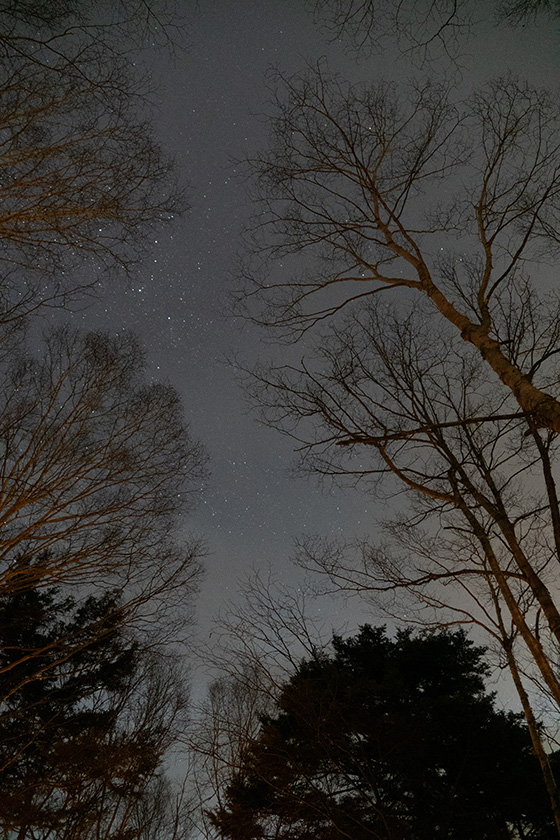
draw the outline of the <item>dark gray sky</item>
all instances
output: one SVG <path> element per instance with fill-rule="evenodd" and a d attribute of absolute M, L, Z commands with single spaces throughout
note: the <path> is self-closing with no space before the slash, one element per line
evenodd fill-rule
<path fill-rule="evenodd" d="M 375 533 L 375 521 L 385 513 L 381 504 L 356 492 L 322 492 L 314 482 L 291 478 L 292 446 L 289 440 L 257 424 L 248 412 L 225 358 L 235 353 L 250 364 L 265 350 L 258 332 L 223 314 L 226 297 L 232 286 L 230 275 L 241 244 L 240 233 L 250 213 L 244 187 L 231 161 L 251 154 L 264 143 L 262 113 L 267 104 L 266 73 L 272 65 L 289 74 L 326 55 L 331 68 L 354 80 L 406 79 L 415 71 L 405 60 L 390 61 L 391 50 L 357 65 L 346 55 L 340 43 L 330 44 L 311 19 L 307 0 L 201 0 L 189 16 L 189 41 L 173 60 L 159 53 L 154 55 L 154 78 L 158 85 L 159 125 L 164 146 L 176 157 L 181 177 L 189 186 L 191 211 L 157 237 L 152 253 L 128 288 L 112 284 L 82 318 L 87 327 L 136 330 L 145 344 L 153 375 L 167 379 L 182 393 L 193 435 L 201 439 L 210 455 L 211 479 L 196 510 L 185 523 L 208 543 L 207 575 L 198 610 L 203 634 L 209 631 L 209 617 L 235 590 L 249 568 L 272 566 L 287 585 L 295 581 L 290 561 L 294 539 L 306 532 L 350 537 Z M 463 79 L 466 86 L 511 70 L 538 83 L 559 83 L 558 27 L 546 23 L 516 32 L 485 26 L 464 61 Z M 349 618 L 351 626 L 369 614 L 366 607 L 348 612 L 333 604 L 328 620 L 335 628 Z"/>

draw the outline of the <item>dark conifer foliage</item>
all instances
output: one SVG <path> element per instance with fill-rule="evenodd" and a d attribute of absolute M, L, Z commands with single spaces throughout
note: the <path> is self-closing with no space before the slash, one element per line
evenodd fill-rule
<path fill-rule="evenodd" d="M 555 836 L 552 818 L 547 819 L 547 796 L 527 730 L 516 715 L 499 711 L 484 686 L 484 649 L 473 646 L 463 632 L 441 632 L 416 636 L 405 630 L 391 640 L 382 628 L 364 627 L 354 639 L 333 639 L 333 653 L 304 661 L 280 694 L 276 714 L 263 718 L 259 736 L 247 746 L 240 770 L 212 818 L 222 837 L 238 840 L 257 838 L 336 840 L 343 837 L 428 840 L 440 839 L 473 840 Z"/>
<path fill-rule="evenodd" d="M 174 736 L 174 725 L 185 704 L 184 692 L 172 671 L 157 665 L 126 631 L 117 593 L 87 598 L 80 603 L 55 589 L 30 590 L 0 599 L 0 828 L 19 837 L 85 838 L 98 832 L 107 837 L 129 837 L 140 807 L 145 807 L 150 788 L 160 783 L 162 757 Z"/>

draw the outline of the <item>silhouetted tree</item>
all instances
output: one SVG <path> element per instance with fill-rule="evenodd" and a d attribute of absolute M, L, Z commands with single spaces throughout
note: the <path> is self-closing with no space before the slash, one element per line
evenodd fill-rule
<path fill-rule="evenodd" d="M 122 838 L 139 836 L 139 814 L 153 809 L 154 793 L 165 797 L 162 761 L 174 740 L 186 706 L 185 687 L 171 663 L 142 649 L 126 629 L 126 611 L 120 608 L 118 595 L 111 593 L 99 598 L 91 596 L 79 603 L 57 590 L 30 590 L 0 599 L 0 824 L 4 832 L 17 837 L 87 838 L 92 837 Z"/>
<path fill-rule="evenodd" d="M 468 44 L 469 37 L 475 35 L 480 24 L 489 22 L 522 25 L 533 22 L 542 14 L 558 17 L 560 10 L 557 0 L 495 0 L 480 4 L 472 0 L 405 0 L 395 3 L 390 0 L 315 0 L 313 8 L 315 19 L 333 38 L 345 38 L 355 51 L 380 51 L 398 46 L 402 52 L 420 61 L 443 55 L 455 59 Z"/>
<path fill-rule="evenodd" d="M 498 12 L 499 18 L 515 25 L 531 23 L 535 21 L 540 15 L 545 15 L 557 20 L 560 16 L 560 6 L 557 0 L 501 0 L 498 6 Z"/>
<path fill-rule="evenodd" d="M 142 381 L 143 356 L 136 341 L 130 334 L 115 338 L 96 333 L 81 334 L 75 330 L 59 329 L 49 332 L 41 349 L 32 352 L 23 345 L 3 360 L 0 378 L 2 384 L 0 402 L 0 520 L 2 527 L 0 551 L 0 594 L 8 594 L 40 584 L 73 580 L 110 584 L 111 574 L 137 584 L 150 579 L 154 591 L 170 582 L 190 581 L 197 574 L 196 546 L 179 547 L 173 544 L 173 530 L 177 516 L 200 485 L 205 458 L 199 445 L 191 440 L 184 425 L 180 398 L 170 386 Z"/>
<path fill-rule="evenodd" d="M 102 0 L 92 5 L 84 0 L 3 0 L 0 9 L 5 24 L 0 37 L 0 42 L 15 40 L 35 42 L 35 51 L 41 47 L 64 53 L 64 48 L 77 40 L 95 40 L 107 44 L 117 44 L 120 52 L 149 43 L 150 47 L 169 44 L 182 25 L 181 15 L 175 4 L 166 0 Z M 32 48 L 23 42 L 22 47 Z"/>
<path fill-rule="evenodd" d="M 252 388 L 268 422 L 296 437 L 304 465 L 323 475 L 358 483 L 372 491 L 408 489 L 411 503 L 389 526 L 390 549 L 365 546 L 353 562 L 339 546 L 305 546 L 303 561 L 343 587 L 414 596 L 422 608 L 421 621 L 477 623 L 499 642 L 523 702 L 535 747 L 548 771 L 522 676 L 526 671 L 558 709 L 560 705 L 560 681 L 554 664 L 560 629 L 555 572 L 560 554 L 560 510 L 553 466 L 560 423 L 558 355 L 558 297 L 550 292 L 543 263 L 556 257 L 558 241 L 559 110 L 552 97 L 507 77 L 456 103 L 442 86 L 428 85 L 402 96 L 394 85 L 349 86 L 319 70 L 280 82 L 270 150 L 254 162 L 262 209 L 255 233 L 258 246 L 287 263 L 277 275 L 266 266 L 250 275 L 250 313 L 257 321 L 295 339 L 330 321 L 303 363 L 258 369 Z M 560 826 L 557 786 L 549 775 L 549 789 Z M 293 262 L 297 252 L 309 256 L 302 273 Z"/>
<path fill-rule="evenodd" d="M 15 58 L 0 86 L 4 128 L 0 145 L 1 169 L 0 257 L 6 268 L 20 264 L 28 273 L 39 269 L 43 277 L 67 287 L 71 280 L 55 276 L 87 262 L 96 272 L 116 266 L 126 269 L 143 255 L 150 230 L 179 212 L 180 202 L 170 163 L 161 152 L 141 103 L 141 87 L 115 59 L 101 55 L 83 64 L 80 55 L 70 71 Z"/>
<path fill-rule="evenodd" d="M 255 233 L 261 248 L 275 256 L 306 251 L 321 260 L 303 276 L 284 271 L 277 279 L 266 272 L 250 274 L 250 287 L 266 305 L 254 317 L 293 336 L 334 315 L 379 296 L 400 294 L 402 301 L 428 301 L 432 310 L 483 358 L 490 372 L 514 395 L 520 410 L 540 425 L 560 432 L 560 402 L 548 388 L 544 366 L 551 357 L 550 348 L 542 359 L 521 358 L 509 335 L 520 315 L 512 310 L 512 297 L 524 294 L 516 285 L 525 263 L 535 257 L 553 259 L 558 249 L 557 218 L 558 209 L 557 168 L 560 163 L 559 109 L 552 96 L 505 77 L 461 102 L 454 102 L 444 85 L 430 84 L 401 93 L 391 84 L 349 86 L 317 69 L 299 78 L 278 81 L 277 112 L 271 119 L 271 149 L 253 162 L 262 207 Z"/>
<path fill-rule="evenodd" d="M 382 629 L 365 626 L 354 639 L 333 638 L 333 655 L 319 655 L 302 663 L 280 693 L 274 712 L 263 717 L 259 734 L 244 746 L 241 766 L 225 794 L 225 804 L 211 815 L 220 836 L 233 839 L 273 838 L 457 838 L 553 837 L 555 824 L 546 818 L 546 794 L 527 732 L 516 715 L 495 710 L 493 696 L 485 693 L 483 650 L 472 645 L 462 632 L 426 634 L 416 637 L 402 631 L 391 641 Z"/>
<path fill-rule="evenodd" d="M 151 231 L 180 211 L 183 204 L 172 167 L 157 142 L 151 120 L 147 79 L 140 62 L 128 55 L 151 29 L 150 44 L 171 25 L 166 3 L 90 4 L 78 2 L 36 2 L 0 3 L 0 102 L 3 130 L 0 140 L 0 248 L 2 321 L 49 304 L 63 305 L 81 287 L 90 286 L 104 269 L 129 269 L 146 252 Z"/>

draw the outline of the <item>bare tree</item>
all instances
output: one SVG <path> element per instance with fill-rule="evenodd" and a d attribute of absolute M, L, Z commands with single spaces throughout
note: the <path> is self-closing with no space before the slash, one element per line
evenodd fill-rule
<path fill-rule="evenodd" d="M 305 567 L 323 575 L 331 589 L 368 593 L 393 617 L 438 627 L 455 624 L 479 627 L 490 635 L 511 673 L 524 706 L 544 770 L 548 764 L 522 677 L 524 673 L 556 710 L 560 704 L 560 685 L 555 665 L 558 647 L 558 501 L 551 465 L 556 448 L 556 436 L 531 427 L 508 391 L 502 392 L 467 346 L 459 344 L 449 329 L 438 337 L 441 325 L 424 310 L 407 316 L 367 305 L 332 332 L 315 357 L 299 369 L 290 366 L 270 374 L 263 371 L 253 385 L 259 403 L 268 403 L 267 422 L 286 429 L 299 440 L 303 467 L 379 494 L 409 491 L 409 504 L 391 521 L 385 523 L 386 547 L 366 545 L 350 548 L 312 540 L 302 544 L 300 560 Z M 558 813 L 556 784 L 550 787 Z"/>
<path fill-rule="evenodd" d="M 8 637 L 23 620 L 23 634 L 34 613 L 32 595 L 47 599 L 52 586 L 82 600 L 72 623 L 62 621 L 70 600 L 59 605 L 47 628 L 23 641 L 3 639 L 0 654 L 0 725 L 3 729 L 0 787 L 16 780 L 4 801 L 4 825 L 24 836 L 63 839 L 90 837 L 185 837 L 190 825 L 187 795 L 163 783 L 160 760 L 176 740 L 175 711 L 184 719 L 185 695 L 178 707 L 177 681 L 165 663 L 170 656 L 169 642 L 184 638 L 200 573 L 201 546 L 194 540 L 176 540 L 177 520 L 199 488 L 204 475 L 204 454 L 185 429 L 181 400 L 170 386 L 145 382 L 142 352 L 132 335 L 110 336 L 62 328 L 48 331 L 42 344 L 27 345 L 21 335 L 1 345 L 0 454 L 0 516 L 3 522 L 0 569 L 0 610 L 14 613 L 2 625 Z M 111 640 L 116 628 L 128 638 L 134 632 L 131 652 L 142 646 L 142 667 L 122 672 L 117 695 L 111 682 Z M 89 693 L 92 657 L 97 664 L 101 684 Z M 118 718 L 118 730 L 108 732 L 102 727 Z M 58 765 L 51 773 L 45 764 L 45 754 Z M 116 765 L 104 767 L 104 755 L 116 757 Z M 81 734 L 80 714 L 92 730 Z M 46 818 L 51 813 L 66 815 L 64 820 Z M 88 696 L 75 698 L 77 687 Z"/>
<path fill-rule="evenodd" d="M 101 271 L 109 269 L 129 270 L 146 252 L 152 231 L 181 211 L 184 205 L 171 162 L 161 150 L 153 125 L 148 75 L 142 68 L 139 49 L 144 36 L 151 30 L 150 43 L 167 37 L 172 24 L 165 2 L 122 4 L 49 3 L 37 2 L 0 4 L 0 102 L 3 130 L 0 140 L 0 248 L 2 321 L 9 321 L 46 304 L 64 305 L 79 289 L 92 284 Z"/>
<path fill-rule="evenodd" d="M 240 768 L 244 751 L 258 732 L 262 717 L 272 710 L 285 682 L 305 657 L 311 657 L 328 646 L 332 628 L 323 626 L 311 607 L 313 593 L 307 593 L 300 587 L 297 592 L 280 583 L 273 575 L 254 571 L 240 586 L 241 598 L 226 605 L 215 624 L 209 642 L 199 649 L 197 656 L 202 666 L 211 672 L 213 679 L 203 700 L 193 711 L 193 716 L 185 735 L 185 741 L 193 757 L 193 777 L 196 782 L 197 813 L 196 822 L 204 836 L 215 837 L 215 830 L 209 820 L 209 809 L 223 804 L 224 792 Z"/>
<path fill-rule="evenodd" d="M 95 269 L 118 266 L 125 269 L 140 258 L 148 231 L 179 212 L 181 204 L 170 162 L 162 155 L 142 104 L 142 82 L 132 77 L 121 59 L 97 49 L 93 55 L 78 53 L 70 62 L 45 66 L 26 57 L 12 56 L 0 84 L 4 128 L 0 148 L 2 180 L 0 226 L 1 256 L 7 266 L 15 264 L 53 276 L 58 271 L 67 271 L 89 259 Z"/>
<path fill-rule="evenodd" d="M 454 0 L 401 0 L 395 3 L 390 0 L 315 0 L 313 11 L 315 19 L 332 37 L 345 39 L 355 53 L 386 50 L 389 44 L 420 63 L 442 56 L 456 60 L 481 23 L 520 25 L 532 23 L 544 14 L 557 19 L 559 10 L 557 0 L 498 0 L 481 4 L 473 0 L 469 2 Z"/>
<path fill-rule="evenodd" d="M 200 574 L 201 547 L 195 540 L 176 540 L 177 516 L 187 508 L 203 477 L 204 456 L 199 445 L 191 440 L 184 426 L 180 399 L 171 387 L 143 382 L 143 358 L 136 341 L 128 335 L 115 338 L 58 328 L 47 335 L 43 346 L 2 353 L 0 505 L 3 525 L 0 568 L 0 608 L 6 611 L 13 600 L 56 585 L 83 599 L 93 591 L 105 606 L 98 615 L 81 614 L 71 628 L 55 622 L 53 632 L 24 646 L 8 646 L 0 653 L 0 703 L 10 704 L 22 694 L 53 679 L 53 674 L 83 660 L 90 648 L 105 644 L 116 626 L 135 632 L 150 657 L 150 649 L 167 650 L 169 643 L 184 639 Z M 164 695 L 154 689 L 154 704 Z"/>
<path fill-rule="evenodd" d="M 558 19 L 560 12 L 560 8 L 556 0 L 501 0 L 498 6 L 497 14 L 499 19 L 514 25 L 523 25 L 534 22 L 541 15 L 545 15 L 553 19 Z"/>
<path fill-rule="evenodd" d="M 184 24 L 176 5 L 168 0 L 112 0 L 102 0 L 94 4 L 78 0 L 4 0 L 0 6 L 0 12 L 5 22 L 0 41 L 20 40 L 22 49 L 26 42 L 34 42 L 36 51 L 40 45 L 47 49 L 64 51 L 64 46 L 78 39 L 94 39 L 110 45 L 118 44 L 118 50 L 142 46 L 147 43 L 151 46 L 169 45 L 173 43 L 173 37 Z"/>
<path fill-rule="evenodd" d="M 464 44 L 477 21 L 477 5 L 451 0 L 406 0 L 396 3 L 384 0 L 314 0 L 314 19 L 334 38 L 344 38 L 355 52 L 382 51 L 387 44 L 387 39 L 393 39 L 403 53 L 412 54 L 422 61 L 435 56 L 439 50 L 445 55 L 455 58 Z"/>
<path fill-rule="evenodd" d="M 61 762 L 58 775 L 43 769 L 30 787 L 24 771 L 52 720 L 41 721 L 16 756 L 5 752 L 0 783 L 5 785 L 9 767 L 24 778 L 17 795 L 31 806 L 18 822 L 10 803 L 4 798 L 4 828 L 18 836 L 49 838 L 184 838 L 190 829 L 186 788 L 177 792 L 163 779 L 161 761 L 177 734 L 175 718 L 186 707 L 161 645 L 185 630 L 200 571 L 200 544 L 175 539 L 177 519 L 201 484 L 204 456 L 184 427 L 181 401 L 172 388 L 143 380 L 143 354 L 131 336 L 84 335 L 69 329 L 51 330 L 41 344 L 26 345 L 20 317 L 48 304 L 62 306 L 106 269 L 128 269 L 144 255 L 151 231 L 180 211 L 183 203 L 170 162 L 162 155 L 151 121 L 148 78 L 139 67 L 138 51 L 148 33 L 151 44 L 169 42 L 170 8 L 166 3 L 86 3 L 29 0 L 0 4 L 0 100 L 4 128 L 0 142 L 1 191 L 0 234 L 0 380 L 3 388 L 0 403 L 0 502 L 3 531 L 0 565 L 0 594 L 3 608 L 12 600 L 55 585 L 69 588 L 77 596 L 118 594 L 118 606 L 85 627 L 59 628 L 45 644 L 18 650 L 0 670 L 2 717 L 10 718 L 6 708 L 25 692 L 38 696 L 44 685 L 89 679 L 83 664 L 95 646 L 104 646 L 116 621 L 143 642 L 143 665 L 117 693 L 107 686 L 85 700 L 84 720 L 118 719 L 118 727 L 96 741 L 95 725 L 76 748 L 75 731 L 65 733 L 55 744 Z M 117 757 L 116 764 L 101 769 L 94 763 L 103 750 Z M 33 823 L 34 814 L 66 814 L 49 824 Z M 19 719 L 31 720 L 42 704 L 30 702 Z M 83 749 L 81 774 L 76 774 L 76 749 Z"/>
<path fill-rule="evenodd" d="M 66 328 L 49 332 L 42 347 L 32 351 L 24 346 L 3 360 L 0 417 L 0 516 L 3 530 L 0 551 L 0 591 L 9 593 L 38 584 L 69 581 L 106 582 L 126 579 L 130 585 L 149 580 L 154 594 L 176 577 L 190 579 L 197 550 L 176 548 L 171 540 L 176 517 L 200 486 L 204 460 L 200 446 L 190 439 L 184 426 L 180 398 L 170 386 L 142 382 L 143 357 L 136 341 L 131 335 L 113 338 L 100 334 L 82 334 Z"/>
<path fill-rule="evenodd" d="M 265 302 L 251 317 L 296 339 L 325 322 L 330 324 L 300 364 L 258 369 L 250 387 L 268 422 L 297 438 L 304 468 L 388 494 L 410 491 L 411 503 L 388 528 L 390 550 L 364 548 L 357 565 L 335 546 L 304 546 L 304 563 L 320 569 L 334 586 L 417 597 L 423 622 L 477 624 L 494 637 L 520 694 L 560 828 L 559 796 L 549 771 L 526 685 L 529 680 L 559 708 L 560 686 L 555 664 L 560 643 L 560 608 L 556 581 L 560 550 L 560 510 L 554 468 L 560 419 L 558 352 L 558 299 L 549 289 L 546 266 L 556 257 L 560 147 L 557 141 L 558 109 L 546 92 L 532 90 L 506 77 L 462 103 L 453 103 L 444 89 L 428 85 L 403 100 L 393 87 L 350 87 L 316 73 L 284 83 L 273 127 L 273 149 L 255 162 L 264 208 L 256 227 L 257 244 L 285 262 L 282 271 L 250 276 L 249 301 Z M 289 275 L 295 252 L 312 254 L 302 273 Z"/>
<path fill-rule="evenodd" d="M 499 380 L 514 394 L 520 409 L 538 425 L 560 432 L 560 404 L 546 377 L 546 361 L 555 355 L 554 341 L 536 367 L 531 349 L 510 347 L 519 320 L 513 310 L 507 327 L 501 314 L 509 302 L 514 283 L 531 271 L 531 295 L 547 280 L 542 264 L 551 264 L 557 254 L 558 172 L 560 153 L 557 104 L 545 91 L 535 91 L 511 78 L 501 79 L 463 102 L 453 103 L 444 87 L 428 84 L 401 96 L 393 85 L 352 87 L 324 76 L 320 69 L 298 79 L 280 81 L 276 114 L 271 120 L 271 152 L 253 161 L 262 200 L 254 231 L 261 247 L 277 258 L 306 250 L 319 260 L 300 275 L 262 273 L 250 275 L 250 292 L 266 304 L 252 316 L 268 325 L 280 325 L 287 334 L 298 336 L 309 327 L 365 301 L 367 297 L 399 293 L 402 302 L 426 300 L 464 341 L 472 345 Z"/>

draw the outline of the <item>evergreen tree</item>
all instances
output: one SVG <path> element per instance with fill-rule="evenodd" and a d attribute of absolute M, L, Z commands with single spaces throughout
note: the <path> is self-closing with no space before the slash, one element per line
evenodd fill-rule
<path fill-rule="evenodd" d="M 184 705 L 178 681 L 126 634 L 117 594 L 86 598 L 81 604 L 72 597 L 63 597 L 60 591 L 30 589 L 2 599 L 0 605 L 0 828 L 19 837 L 85 838 L 89 836 L 128 837 L 137 812 L 152 787 L 160 785 L 162 757 L 173 738 L 175 717 Z"/>
<path fill-rule="evenodd" d="M 224 803 L 211 816 L 222 837 L 238 840 L 273 837 L 277 840 L 324 840 L 380 838 L 387 840 L 437 840 L 501 840 L 518 837 L 554 837 L 554 829 L 546 794 L 527 730 L 517 715 L 496 710 L 494 696 L 485 692 L 483 648 L 474 647 L 463 632 L 441 632 L 414 637 L 409 631 L 399 632 L 392 641 L 382 628 L 364 627 L 354 639 L 334 638 L 332 656 L 320 655 L 302 663 L 279 697 L 276 714 L 263 718 L 259 736 L 247 746 L 239 771 L 226 792 Z"/>

